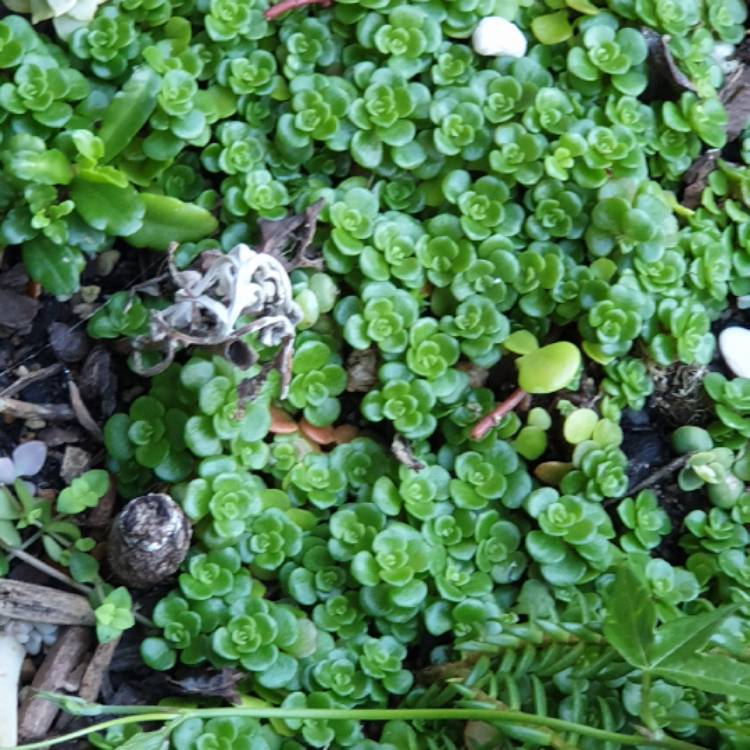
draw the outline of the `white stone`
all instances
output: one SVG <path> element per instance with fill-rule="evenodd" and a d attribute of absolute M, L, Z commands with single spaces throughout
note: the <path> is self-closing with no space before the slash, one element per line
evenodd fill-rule
<path fill-rule="evenodd" d="M 505 55 L 518 58 L 526 55 L 527 41 L 524 35 L 516 25 L 506 19 L 499 16 L 490 16 L 482 19 L 474 31 L 472 38 L 472 45 L 475 52 L 480 55 L 487 56 L 496 56 Z"/>
<path fill-rule="evenodd" d="M 719 336 L 719 350 L 726 364 L 736 377 L 750 378 L 750 329 L 734 326 L 723 329 Z"/>

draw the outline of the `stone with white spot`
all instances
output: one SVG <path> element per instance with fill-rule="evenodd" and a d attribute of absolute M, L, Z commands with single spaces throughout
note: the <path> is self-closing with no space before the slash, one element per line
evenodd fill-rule
<path fill-rule="evenodd" d="M 521 30 L 514 24 L 506 19 L 499 16 L 490 16 L 482 19 L 473 33 L 472 40 L 473 49 L 477 54 L 485 56 L 498 56 L 505 55 L 518 58 L 523 57 L 527 50 L 527 40 Z"/>
<path fill-rule="evenodd" d="M 737 326 L 732 326 L 723 330 L 719 336 L 719 350 L 726 364 L 736 377 L 750 378 L 750 329 Z"/>

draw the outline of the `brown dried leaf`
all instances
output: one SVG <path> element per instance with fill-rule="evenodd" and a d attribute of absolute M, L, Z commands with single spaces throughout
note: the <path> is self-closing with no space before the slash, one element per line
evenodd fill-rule
<path fill-rule="evenodd" d="M 267 253 L 277 258 L 284 266 L 287 272 L 303 266 L 322 270 L 323 264 L 322 258 L 318 257 L 313 258 L 306 254 L 312 243 L 316 228 L 318 217 L 325 202 L 321 199 L 307 208 L 303 214 L 292 215 L 276 221 L 262 220 L 258 222 L 261 234 L 261 241 L 256 251 Z"/>
<path fill-rule="evenodd" d="M 353 350 L 347 359 L 346 368 L 348 377 L 347 386 L 347 391 L 364 393 L 368 392 L 374 388 L 378 382 L 377 375 L 377 366 L 378 362 L 377 353 L 373 347 L 365 350 Z"/>
<path fill-rule="evenodd" d="M 721 149 L 710 149 L 697 158 L 690 167 L 685 174 L 683 180 L 684 189 L 681 204 L 690 209 L 696 209 L 701 203 L 702 193 L 707 184 L 708 177 L 713 171 L 720 156 Z"/>
<path fill-rule="evenodd" d="M 652 98 L 663 99 L 668 99 L 687 91 L 695 93 L 696 89 L 693 83 L 678 67 L 668 46 L 669 36 L 663 36 L 649 28 L 641 28 L 641 32 L 646 40 L 649 52 L 648 60 L 649 72 L 649 94 Z"/>

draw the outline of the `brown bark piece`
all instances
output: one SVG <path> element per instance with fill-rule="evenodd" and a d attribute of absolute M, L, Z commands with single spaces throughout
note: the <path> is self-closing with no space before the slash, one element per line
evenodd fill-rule
<path fill-rule="evenodd" d="M 93 625 L 96 620 L 89 601 L 83 596 L 40 585 L 7 579 L 0 579 L 0 617 L 29 621 L 33 623 L 42 623 L 60 625 Z"/>
<path fill-rule="evenodd" d="M 724 85 L 719 92 L 720 100 L 727 110 L 728 118 L 728 123 L 726 127 L 727 142 L 731 142 L 741 134 L 750 120 L 750 67 L 742 64 L 728 76 Z"/>
<path fill-rule="evenodd" d="M 31 740 L 44 737 L 49 731 L 59 710 L 56 705 L 36 696 L 36 691 L 58 691 L 66 685 L 72 673 L 80 664 L 93 642 L 93 632 L 90 628 L 71 626 L 64 631 L 50 650 L 31 684 L 32 692 L 22 701 L 19 711 L 19 737 L 24 740 Z"/>

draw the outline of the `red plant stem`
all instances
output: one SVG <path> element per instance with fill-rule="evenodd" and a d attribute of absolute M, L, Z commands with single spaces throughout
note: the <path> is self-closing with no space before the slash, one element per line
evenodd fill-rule
<path fill-rule="evenodd" d="M 265 11 L 264 15 L 267 20 L 272 20 L 277 18 L 286 12 L 309 5 L 320 5 L 323 7 L 328 7 L 332 4 L 332 0 L 284 0 L 272 6 Z"/>
<path fill-rule="evenodd" d="M 497 404 L 493 410 L 476 424 L 472 429 L 470 433 L 471 440 L 482 440 L 489 432 L 489 431 L 499 424 L 503 417 L 518 406 L 528 395 L 523 389 L 517 388 L 503 401 Z"/>

